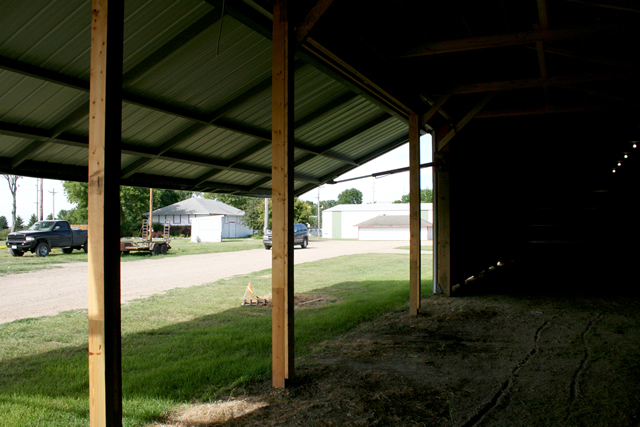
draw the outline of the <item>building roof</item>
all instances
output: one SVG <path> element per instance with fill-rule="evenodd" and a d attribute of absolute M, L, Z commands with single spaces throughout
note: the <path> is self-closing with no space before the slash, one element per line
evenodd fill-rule
<path fill-rule="evenodd" d="M 226 204 L 217 200 L 194 197 L 162 208 L 153 211 L 153 215 L 220 215 L 243 216 L 245 212 L 232 206 Z"/>
<path fill-rule="evenodd" d="M 376 203 L 374 204 L 341 204 L 325 210 L 322 212 L 345 212 L 352 211 L 350 212 L 361 211 L 367 212 L 384 211 L 400 211 L 402 212 L 409 211 L 409 203 Z M 433 210 L 433 203 L 421 203 L 421 211 Z"/>
<path fill-rule="evenodd" d="M 493 0 L 469 2 L 454 8 L 451 2 L 358 0 L 334 2 L 297 49 L 295 64 L 294 193 L 299 196 L 407 142 L 409 114 L 416 112 L 432 130 L 460 122 L 545 114 L 590 114 L 597 123 L 616 123 L 617 136 L 638 128 L 635 110 L 640 88 L 629 48 L 638 37 L 639 7 L 608 7 L 607 2 L 567 1 L 549 2 L 549 20 L 553 28 L 547 28 L 547 10 L 537 10 L 535 2 Z M 269 0 L 187 0 L 156 2 L 127 1 L 124 35 L 121 185 L 266 196 L 271 195 L 271 51 L 272 12 Z M 0 13 L 0 173 L 87 182 L 91 6 L 90 0 L 2 1 Z M 606 150 L 620 154 L 611 137 Z M 301 1 L 301 13 L 308 13 L 311 2 Z"/>
<path fill-rule="evenodd" d="M 355 225 L 353 226 L 360 227 L 378 228 L 395 227 L 400 227 L 404 228 L 410 226 L 410 215 L 381 215 L 376 217 Z M 421 227 L 425 227 L 433 225 L 431 223 L 425 220 L 421 219 Z"/>

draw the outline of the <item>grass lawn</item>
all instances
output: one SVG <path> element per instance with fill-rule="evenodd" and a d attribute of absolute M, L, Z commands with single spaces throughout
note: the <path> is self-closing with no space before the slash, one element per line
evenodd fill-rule
<path fill-rule="evenodd" d="M 123 306 L 123 365 L 124 423 L 128 426 L 145 425 L 161 418 L 178 405 L 190 402 L 206 402 L 223 393 L 241 392 L 246 383 L 268 379 L 271 373 L 271 311 L 269 307 L 240 307 L 241 299 L 249 281 L 257 295 L 269 297 L 271 289 L 271 270 L 264 270 L 249 275 L 239 276 L 206 285 L 171 291 L 165 294 L 135 301 Z M 56 316 L 20 320 L 0 325 L 0 414 L 0 425 L 84 426 L 88 424 L 87 319 L 86 309 L 61 313 Z M 297 360 L 302 360 L 312 352 L 315 344 L 347 332 L 362 322 L 373 319 L 385 312 L 408 309 L 409 254 L 365 254 L 329 259 L 296 266 L 296 293 L 309 299 L 324 298 L 325 305 L 296 307 L 295 335 Z M 424 296 L 431 294 L 431 255 L 423 257 Z"/>
<path fill-rule="evenodd" d="M 72 262 L 87 262 L 87 255 L 82 251 L 74 250 L 72 254 L 63 254 L 60 249 L 53 249 L 49 255 L 43 258 L 29 252 L 25 253 L 22 257 L 12 257 L 6 249 L 0 249 L 0 274 L 17 273 L 56 267 L 52 264 Z M 188 239 L 176 239 L 171 241 L 171 248 L 164 257 L 172 257 L 184 255 L 239 251 L 252 249 L 263 248 L 262 240 L 248 238 L 246 239 L 224 239 L 219 243 L 193 243 Z M 124 262 L 143 259 L 153 256 L 149 251 L 143 252 L 133 252 L 121 255 L 121 261 Z M 0 242 L 0 246 L 4 246 L 4 242 Z"/>

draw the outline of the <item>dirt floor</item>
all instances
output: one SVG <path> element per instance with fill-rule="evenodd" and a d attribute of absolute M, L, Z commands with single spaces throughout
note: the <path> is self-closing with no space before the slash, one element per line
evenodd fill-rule
<path fill-rule="evenodd" d="M 484 295 L 457 298 L 437 297 L 424 299 L 420 317 L 410 317 L 407 312 L 390 313 L 375 321 L 364 324 L 340 339 L 324 343 L 309 357 L 297 363 L 296 379 L 284 390 L 272 389 L 270 382 L 252 385 L 245 393 L 213 403 L 185 407 L 168 417 L 164 426 L 253 425 L 341 425 L 502 426 L 639 426 L 640 412 L 640 299 L 635 297 L 517 296 Z"/>

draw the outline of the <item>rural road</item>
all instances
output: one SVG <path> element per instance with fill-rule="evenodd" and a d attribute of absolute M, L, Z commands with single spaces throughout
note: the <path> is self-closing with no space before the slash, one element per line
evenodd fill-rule
<path fill-rule="evenodd" d="M 166 291 L 170 289 L 200 285 L 233 276 L 271 268 L 271 252 L 263 249 L 256 249 L 247 251 L 192 255 L 168 258 L 156 257 L 144 260 L 121 263 L 122 302 L 146 297 Z M 54 315 L 60 312 L 75 309 L 86 309 L 88 304 L 88 279 L 87 262 L 57 264 L 57 268 L 33 272 L 0 276 L 0 324 L 24 318 Z M 408 241 L 312 241 L 307 249 L 296 248 L 294 254 L 295 264 L 308 262 L 345 255 L 365 253 L 410 253 L 406 250 L 393 249 L 402 246 L 408 246 Z"/>

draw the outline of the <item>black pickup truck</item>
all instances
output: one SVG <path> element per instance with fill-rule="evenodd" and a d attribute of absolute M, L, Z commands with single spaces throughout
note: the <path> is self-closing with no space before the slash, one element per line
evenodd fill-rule
<path fill-rule="evenodd" d="M 29 251 L 41 257 L 46 257 L 52 248 L 62 248 L 63 253 L 71 253 L 74 249 L 87 251 L 87 230 L 72 230 L 68 222 L 59 220 L 52 220 L 50 221 L 40 221 L 31 226 L 28 230 L 11 233 L 7 236 L 6 245 L 8 250 L 11 255 L 18 257 Z"/>

